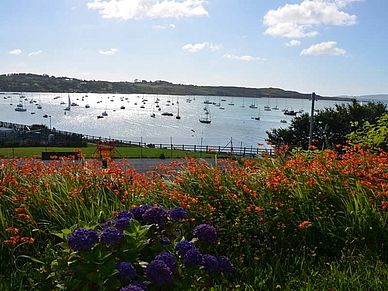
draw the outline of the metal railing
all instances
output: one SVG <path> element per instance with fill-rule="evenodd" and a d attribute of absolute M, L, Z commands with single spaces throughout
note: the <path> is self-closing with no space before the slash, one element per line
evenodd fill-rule
<path fill-rule="evenodd" d="M 20 141 L 24 142 L 30 140 L 42 142 L 45 145 L 50 144 L 50 146 L 64 146 L 67 144 L 71 144 L 76 147 L 82 147 L 88 144 L 96 144 L 101 141 L 113 141 L 116 148 L 125 147 L 151 148 L 173 150 L 179 150 L 188 152 L 211 153 L 221 155 L 235 155 L 243 157 L 253 158 L 263 154 L 272 156 L 274 152 L 273 148 L 249 147 L 237 146 L 233 145 L 232 139 L 226 146 L 214 145 L 216 146 L 209 145 L 162 143 L 147 143 L 140 141 L 132 141 L 106 138 L 99 136 L 90 135 L 64 131 L 56 129 L 51 129 L 44 127 L 36 131 L 31 129 L 32 126 L 21 124 L 0 121 L 0 127 L 11 129 L 13 131 L 0 131 L 0 139 L 7 139 L 11 141 Z"/>

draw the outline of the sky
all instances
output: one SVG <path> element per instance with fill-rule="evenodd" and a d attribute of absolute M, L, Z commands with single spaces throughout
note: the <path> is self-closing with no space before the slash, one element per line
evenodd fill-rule
<path fill-rule="evenodd" d="M 17 73 L 31 73 L 88 80 L 123 81 L 133 82 L 137 79 L 151 81 L 163 80 L 178 84 L 264 88 L 273 87 L 305 93 L 315 92 L 322 96 L 388 94 L 388 33 L 387 0 L 32 0 L 1 0 L 0 5 L 0 74 Z"/>

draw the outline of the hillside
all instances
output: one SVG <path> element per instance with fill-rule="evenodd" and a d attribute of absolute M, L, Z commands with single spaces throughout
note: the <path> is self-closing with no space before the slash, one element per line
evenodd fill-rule
<path fill-rule="evenodd" d="M 114 82 L 90 80 L 83 80 L 66 77 L 59 77 L 44 75 L 28 74 L 21 73 L 17 74 L 6 74 L 0 75 L 0 92 L 56 92 L 60 93 L 69 92 L 77 92 L 86 93 L 90 92 L 97 93 L 130 94 L 154 94 L 179 95 L 225 96 L 246 97 L 254 97 L 258 98 L 263 97 L 292 98 L 306 99 L 310 98 L 310 94 L 304 94 L 293 91 L 288 91 L 277 88 L 253 88 L 241 87 L 219 86 L 199 86 L 193 85 L 175 84 L 165 81 L 147 81 L 143 80 L 134 82 Z M 328 97 L 316 96 L 323 99 L 339 99 L 335 97 Z"/>

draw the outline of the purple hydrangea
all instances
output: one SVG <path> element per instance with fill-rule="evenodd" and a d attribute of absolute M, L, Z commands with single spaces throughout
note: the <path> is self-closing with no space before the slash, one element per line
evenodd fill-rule
<path fill-rule="evenodd" d="M 99 238 L 98 232 L 93 229 L 91 229 L 79 228 L 69 235 L 68 240 L 68 244 L 70 248 L 76 251 L 83 250 L 90 250 L 93 246 L 94 244 L 98 242 Z"/>
<path fill-rule="evenodd" d="M 234 268 L 229 258 L 225 256 L 219 256 L 218 258 L 217 256 L 218 264 L 218 269 L 219 271 L 224 273 L 225 274 L 229 274 L 233 272 Z"/>
<path fill-rule="evenodd" d="M 214 227 L 207 224 L 201 224 L 197 226 L 196 226 L 193 231 L 193 236 L 196 237 L 201 240 L 206 242 L 211 243 L 215 241 L 217 237 L 217 232 L 215 228 Z"/>
<path fill-rule="evenodd" d="M 171 238 L 165 237 L 161 237 L 159 240 L 159 242 L 163 245 L 171 245 L 172 243 L 170 239 Z"/>
<path fill-rule="evenodd" d="M 147 210 L 153 207 L 152 206 L 147 204 L 143 205 L 133 208 L 131 211 L 132 214 L 134 219 L 138 221 L 142 221 L 142 216 L 146 210 Z"/>
<path fill-rule="evenodd" d="M 175 221 L 180 221 L 180 220 L 188 217 L 188 216 L 185 210 L 181 207 L 174 207 L 174 208 L 168 211 L 168 214 L 171 219 Z"/>
<path fill-rule="evenodd" d="M 101 235 L 101 241 L 107 244 L 117 244 L 121 242 L 123 238 L 124 237 L 122 232 L 118 229 L 113 227 L 109 227 L 104 230 Z"/>
<path fill-rule="evenodd" d="M 133 263 L 127 262 L 119 262 L 116 266 L 116 268 L 119 272 L 119 274 L 123 279 L 130 280 L 137 276 L 136 270 L 132 264 Z"/>
<path fill-rule="evenodd" d="M 124 287 L 123 287 L 118 291 L 143 291 L 145 290 L 140 287 L 132 284 L 131 284 L 129 285 L 128 285 Z"/>
<path fill-rule="evenodd" d="M 188 250 L 184 256 L 184 264 L 188 266 L 192 266 L 201 265 L 203 264 L 203 256 L 199 250 L 195 248 Z"/>
<path fill-rule="evenodd" d="M 167 252 L 163 252 L 155 257 L 155 260 L 162 260 L 170 269 L 173 273 L 177 268 L 177 263 L 174 256 L 171 254 Z"/>
<path fill-rule="evenodd" d="M 186 240 L 183 240 L 176 245 L 175 249 L 179 254 L 184 255 L 190 250 L 196 248 L 195 245 L 190 242 Z"/>
<path fill-rule="evenodd" d="M 203 263 L 202 265 L 204 266 L 205 270 L 210 271 L 214 271 L 218 269 L 218 261 L 217 257 L 216 257 L 212 255 L 206 254 L 204 255 L 203 256 Z"/>
<path fill-rule="evenodd" d="M 147 285 L 144 282 L 140 281 L 133 281 L 131 284 L 131 285 L 136 286 L 140 288 L 144 291 L 148 291 Z"/>
<path fill-rule="evenodd" d="M 170 269 L 167 265 L 166 263 L 161 260 L 152 260 L 148 265 L 145 271 L 148 280 L 152 283 L 160 287 L 161 286 L 171 283 L 173 279 L 172 273 Z"/>
<path fill-rule="evenodd" d="M 122 217 L 120 218 L 115 220 L 115 226 L 119 229 L 124 229 L 129 226 L 130 222 L 130 220 L 131 218 L 126 217 Z"/>
<path fill-rule="evenodd" d="M 108 220 L 100 226 L 99 229 L 104 230 L 107 228 L 112 227 L 114 226 L 115 222 L 115 220 Z"/>
<path fill-rule="evenodd" d="M 128 210 L 121 210 L 123 211 L 119 211 L 116 215 L 116 219 L 127 218 L 131 219 L 132 217 L 133 219 L 133 215 L 132 211 Z"/>
<path fill-rule="evenodd" d="M 152 207 L 144 212 L 142 217 L 144 221 L 150 224 L 154 224 L 163 225 L 167 220 L 167 212 L 164 208 L 160 207 Z"/>

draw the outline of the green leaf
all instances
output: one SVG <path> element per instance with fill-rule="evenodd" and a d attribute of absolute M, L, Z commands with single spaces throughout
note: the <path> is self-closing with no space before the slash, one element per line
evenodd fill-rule
<path fill-rule="evenodd" d="M 19 255 L 18 258 L 26 258 L 34 262 L 42 264 L 46 264 L 44 262 L 37 259 L 33 257 L 25 255 Z"/>

